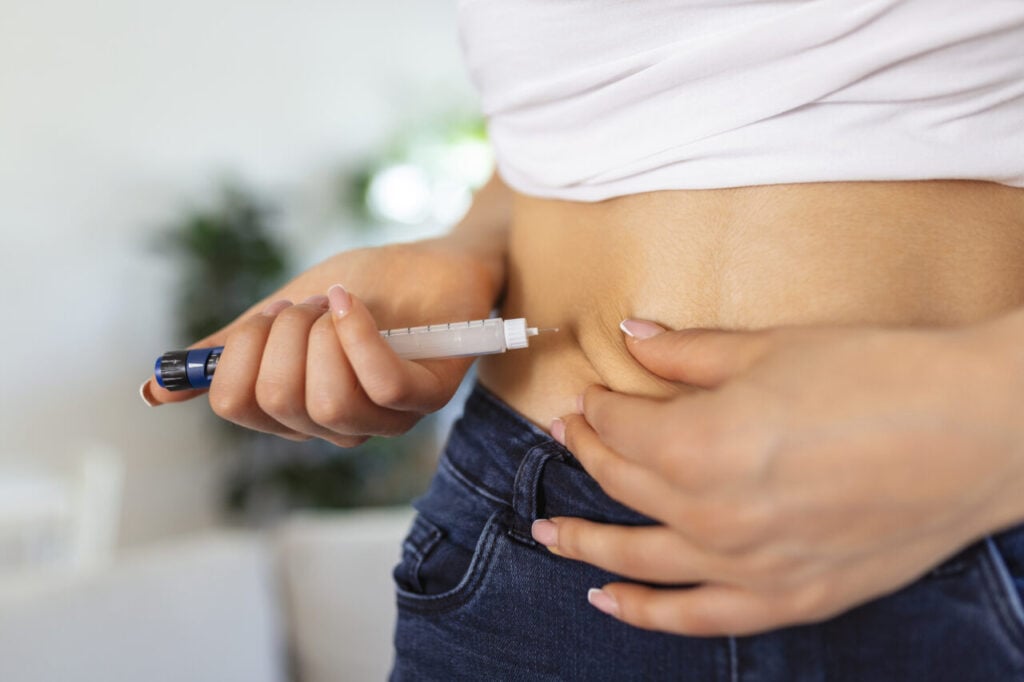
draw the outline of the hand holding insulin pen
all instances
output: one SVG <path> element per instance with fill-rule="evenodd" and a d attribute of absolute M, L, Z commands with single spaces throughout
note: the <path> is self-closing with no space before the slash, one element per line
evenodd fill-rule
<path fill-rule="evenodd" d="M 525 318 L 507 319 L 489 318 L 484 319 L 396 329 L 380 330 L 381 334 L 399 357 L 411 360 L 465 357 L 499 353 L 528 347 L 528 337 L 544 332 L 557 332 L 558 328 L 542 329 L 527 326 Z M 224 347 L 169 351 L 158 358 L 155 364 L 155 378 L 161 387 L 171 391 L 209 388 Z"/>

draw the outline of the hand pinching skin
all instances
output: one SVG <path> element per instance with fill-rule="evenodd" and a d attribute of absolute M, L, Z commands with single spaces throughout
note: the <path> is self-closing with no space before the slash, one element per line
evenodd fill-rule
<path fill-rule="evenodd" d="M 973 540 L 1017 522 L 1024 512 L 1019 491 L 1024 481 L 1020 422 L 998 406 L 1013 404 L 1020 385 L 991 361 L 997 336 L 990 325 L 961 331 L 797 328 L 755 332 L 667 331 L 650 322 L 628 321 L 623 325 L 629 350 L 644 367 L 666 379 L 695 388 L 666 401 L 632 396 L 593 386 L 581 397 L 581 412 L 554 420 L 551 430 L 611 497 L 658 521 L 659 525 L 640 527 L 606 525 L 576 518 L 543 519 L 534 524 L 534 537 L 558 555 L 589 563 L 645 584 L 613 583 L 589 593 L 591 604 L 610 615 L 640 627 L 690 635 L 741 635 L 825 619 L 906 585 Z"/>

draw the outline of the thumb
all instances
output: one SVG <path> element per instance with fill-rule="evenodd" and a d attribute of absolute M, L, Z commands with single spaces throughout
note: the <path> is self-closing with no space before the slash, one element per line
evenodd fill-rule
<path fill-rule="evenodd" d="M 662 378 L 700 387 L 713 388 L 743 372 L 768 351 L 771 341 L 768 331 L 728 331 L 701 329 L 670 331 L 651 321 L 626 319 L 620 325 L 620 329 L 627 335 L 626 346 L 637 361 L 648 370 Z"/>

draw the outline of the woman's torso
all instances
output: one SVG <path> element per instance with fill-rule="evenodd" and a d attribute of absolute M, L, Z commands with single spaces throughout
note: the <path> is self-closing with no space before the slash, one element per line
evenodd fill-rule
<path fill-rule="evenodd" d="M 980 319 L 1024 302 L 1024 190 L 985 182 L 936 181 L 775 185 L 712 190 L 651 192 L 589 204 L 517 195 L 510 237 L 508 291 L 501 313 L 506 317 L 526 316 L 531 325 L 561 328 L 559 333 L 535 338 L 529 349 L 486 358 L 480 365 L 480 381 L 524 415 L 545 428 L 553 417 L 575 410 L 575 396 L 592 382 L 635 394 L 664 395 L 675 389 L 639 366 L 628 353 L 618 323 L 628 317 L 650 319 L 671 328 L 697 327 L 747 329 L 781 325 L 825 323 L 865 323 L 895 325 L 949 325 Z"/>

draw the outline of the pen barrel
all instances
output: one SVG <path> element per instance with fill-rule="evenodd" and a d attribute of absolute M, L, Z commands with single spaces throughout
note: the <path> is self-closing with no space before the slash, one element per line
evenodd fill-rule
<path fill-rule="evenodd" d="M 405 359 L 418 359 L 471 356 L 500 353 L 507 349 L 504 323 L 500 318 L 487 319 L 402 329 L 381 330 L 382 335 L 399 356 Z"/>
<path fill-rule="evenodd" d="M 501 353 L 508 350 L 528 347 L 528 336 L 536 334 L 536 329 L 527 327 L 524 318 L 504 320 L 500 318 L 484 319 L 408 328 L 384 330 L 379 332 L 400 358 L 412 360 L 419 359 L 465 357 Z M 209 388 L 218 364 L 223 347 L 169 351 L 156 360 L 154 369 L 158 385 L 172 391 Z"/>

